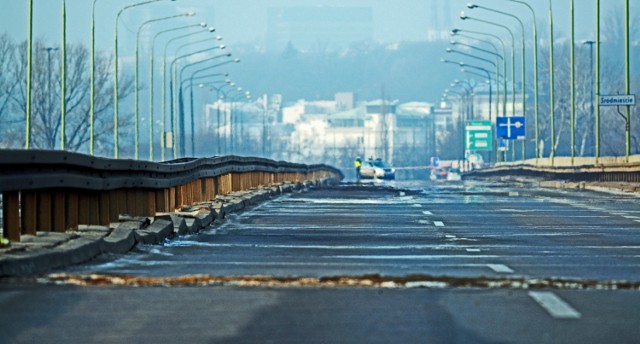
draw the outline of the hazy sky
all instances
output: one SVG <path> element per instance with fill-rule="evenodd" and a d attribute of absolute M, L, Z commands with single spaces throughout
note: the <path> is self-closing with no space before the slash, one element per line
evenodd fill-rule
<path fill-rule="evenodd" d="M 194 9 L 199 14 L 190 22 L 205 21 L 215 26 L 229 47 L 239 43 L 252 43 L 263 44 L 267 26 L 267 11 L 269 7 L 298 6 L 347 6 L 372 7 L 374 27 L 373 37 L 377 41 L 388 42 L 425 40 L 430 18 L 429 12 L 438 0 L 230 0 L 179 0 L 173 3 L 168 0 L 128 10 L 122 17 L 120 30 L 123 36 L 131 35 L 144 20 L 166 16 Z M 36 37 L 43 37 L 53 44 L 60 44 L 61 0 L 34 0 L 34 33 Z M 0 32 L 9 32 L 11 36 L 21 40 L 26 39 L 27 25 L 27 0 L 0 0 Z M 68 20 L 68 42 L 89 42 L 91 11 L 92 0 L 66 0 Z M 136 1 L 130 0 L 97 0 L 96 23 L 99 48 L 107 49 L 112 44 L 114 21 L 117 10 Z M 464 28 L 478 28 L 473 23 L 463 22 L 458 18 L 460 11 L 464 10 L 470 15 L 484 19 L 500 21 L 517 29 L 517 24 L 509 19 L 484 10 L 466 10 L 466 1 L 450 1 L 452 26 Z M 579 39 L 593 38 L 594 0 L 576 0 L 577 6 L 576 25 Z M 477 4 L 517 14 L 526 24 L 531 22 L 529 13 L 523 6 L 510 3 L 504 0 L 477 0 Z M 558 36 L 568 33 L 568 11 L 569 1 L 554 0 L 555 29 Z M 548 1 L 530 0 L 537 13 L 539 22 L 546 24 L 548 17 Z M 607 15 L 612 7 L 622 6 L 623 0 L 603 1 L 603 17 Z M 153 27 L 165 29 L 188 21 L 180 19 L 174 21 L 171 25 L 163 23 Z M 636 15 L 640 4 L 632 0 L 632 10 Z M 496 29 L 484 26 L 485 29 Z"/>

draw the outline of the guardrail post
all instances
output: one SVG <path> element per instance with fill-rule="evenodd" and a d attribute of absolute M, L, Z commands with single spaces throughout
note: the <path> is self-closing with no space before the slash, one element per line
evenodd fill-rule
<path fill-rule="evenodd" d="M 62 232 L 66 231 L 67 227 L 66 216 L 66 207 L 65 194 L 63 190 L 56 190 L 53 194 L 53 230 L 57 232 Z"/>
<path fill-rule="evenodd" d="M 16 191 L 12 192 L 3 192 L 3 236 L 13 242 L 20 242 L 20 193 Z"/>
<path fill-rule="evenodd" d="M 91 217 L 90 213 L 91 211 L 91 207 L 90 202 L 91 202 L 89 194 L 86 192 L 80 192 L 78 199 L 79 200 L 78 207 L 78 224 L 91 224 Z"/>
<path fill-rule="evenodd" d="M 65 212 L 66 218 L 66 223 L 69 227 L 73 228 L 77 228 L 79 223 L 79 196 L 77 192 L 67 192 L 65 203 L 66 202 Z"/>
<path fill-rule="evenodd" d="M 37 221 L 37 229 L 41 231 L 48 232 L 52 232 L 52 197 L 51 192 L 47 191 L 42 191 L 38 193 Z"/>
<path fill-rule="evenodd" d="M 22 234 L 36 235 L 37 227 L 37 193 L 34 191 L 22 191 L 21 196 L 20 210 L 22 229 Z"/>
<path fill-rule="evenodd" d="M 109 194 L 110 193 L 102 191 L 104 192 L 100 192 L 99 196 L 99 221 L 100 225 L 107 226 L 109 225 L 110 219 L 110 199 Z"/>

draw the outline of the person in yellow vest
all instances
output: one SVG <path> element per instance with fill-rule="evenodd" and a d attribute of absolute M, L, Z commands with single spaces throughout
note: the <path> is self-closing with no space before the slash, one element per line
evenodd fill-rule
<path fill-rule="evenodd" d="M 356 171 L 356 176 L 359 181 L 360 178 L 360 172 L 362 164 L 361 158 L 359 157 L 357 157 L 354 163 Z"/>

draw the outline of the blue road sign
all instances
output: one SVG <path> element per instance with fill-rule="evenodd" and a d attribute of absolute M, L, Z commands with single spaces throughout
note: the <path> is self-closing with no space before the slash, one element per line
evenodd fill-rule
<path fill-rule="evenodd" d="M 514 116 L 510 117 L 496 117 L 496 129 L 497 137 L 509 140 L 525 140 L 525 118 L 521 116 Z"/>

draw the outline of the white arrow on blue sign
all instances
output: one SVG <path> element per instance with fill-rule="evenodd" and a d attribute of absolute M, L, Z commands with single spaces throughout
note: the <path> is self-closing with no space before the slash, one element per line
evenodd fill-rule
<path fill-rule="evenodd" d="M 521 116 L 514 116 L 510 117 L 496 117 L 496 128 L 497 137 L 500 138 L 510 140 L 524 140 L 526 135 L 525 126 L 525 118 Z"/>

